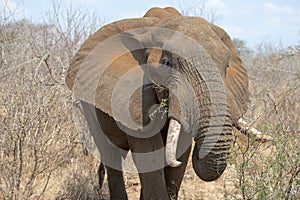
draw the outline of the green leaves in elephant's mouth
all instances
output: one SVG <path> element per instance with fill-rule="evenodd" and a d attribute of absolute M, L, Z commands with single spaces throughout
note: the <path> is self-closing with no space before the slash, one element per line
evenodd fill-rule
<path fill-rule="evenodd" d="M 166 113 L 167 115 L 168 111 L 168 98 L 169 97 L 165 96 L 162 98 L 158 98 L 159 102 L 159 106 L 155 109 L 149 115 L 150 119 L 152 120 L 154 119 L 156 114 L 161 113 L 162 113 L 161 118 L 163 118 Z M 149 87 L 153 87 L 155 90 L 156 91 L 161 94 L 163 93 L 167 94 L 168 92 L 167 88 L 157 83 L 152 83 L 154 84 Z"/>
<path fill-rule="evenodd" d="M 151 112 L 149 116 L 152 121 L 155 118 L 155 114 L 162 113 L 161 119 L 162 118 L 163 120 L 164 115 L 168 113 L 168 100 L 166 97 L 164 100 L 163 98 L 160 102 L 159 106 L 152 112 Z"/>

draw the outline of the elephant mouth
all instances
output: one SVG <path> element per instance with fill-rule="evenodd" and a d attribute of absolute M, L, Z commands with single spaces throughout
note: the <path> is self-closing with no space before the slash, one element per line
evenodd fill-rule
<path fill-rule="evenodd" d="M 196 100 L 194 90 L 191 86 L 186 79 L 175 79 L 178 81 L 168 80 L 162 79 L 161 77 L 166 74 L 171 74 L 173 75 L 180 72 L 169 68 L 171 67 L 154 68 L 155 64 L 151 62 L 150 68 L 151 66 L 151 70 L 147 71 L 148 77 L 152 83 L 154 89 L 159 103 L 159 107 L 156 111 L 167 113 L 169 120 L 166 142 L 165 153 L 165 158 L 168 165 L 172 167 L 176 167 L 180 166 L 181 162 L 177 160 L 176 156 L 180 134 L 182 130 L 185 132 L 190 133 L 194 136 L 196 130 L 192 130 L 192 127 L 196 127 L 197 130 L 197 125 L 192 124 L 198 124 L 199 111 L 199 107 L 197 99 Z M 154 113 L 150 113 L 150 119 Z M 156 64 L 158 66 L 163 66 L 160 64 Z M 180 74 L 180 78 L 184 75 Z"/>
<path fill-rule="evenodd" d="M 166 88 L 160 85 L 155 83 L 154 85 L 157 97 L 160 103 L 159 107 L 162 111 L 167 113 L 168 111 L 169 123 L 167 134 L 166 145 L 165 156 L 167 164 L 172 167 L 177 167 L 181 165 L 181 162 L 176 159 L 176 155 L 178 144 L 180 134 L 182 127 L 181 123 L 175 117 L 170 115 L 169 109 L 172 109 L 172 107 L 175 107 L 170 104 L 170 91 Z"/>

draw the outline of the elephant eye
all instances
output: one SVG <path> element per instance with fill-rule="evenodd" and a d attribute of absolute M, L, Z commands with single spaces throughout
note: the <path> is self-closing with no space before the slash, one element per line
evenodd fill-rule
<path fill-rule="evenodd" d="M 161 59 L 160 62 L 161 64 L 166 65 L 172 67 L 172 65 L 171 60 L 169 56 L 164 55 Z"/>

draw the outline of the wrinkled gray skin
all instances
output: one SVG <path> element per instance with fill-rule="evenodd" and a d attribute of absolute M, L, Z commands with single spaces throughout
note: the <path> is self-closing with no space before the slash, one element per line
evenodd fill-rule
<path fill-rule="evenodd" d="M 177 199 L 178 194 L 190 153 L 192 138 L 194 138 L 195 144 L 192 157 L 193 167 L 199 178 L 206 181 L 213 181 L 220 177 L 225 170 L 231 142 L 232 123 L 238 119 L 247 109 L 248 99 L 248 80 L 246 71 L 243 67 L 238 54 L 228 35 L 220 28 L 211 24 L 200 18 L 183 17 L 174 8 L 153 8 L 147 12 L 144 18 L 124 20 L 107 26 L 96 33 L 88 39 L 73 60 L 69 70 L 66 82 L 69 88 L 75 88 L 76 93 L 75 76 L 79 80 L 92 79 L 93 73 L 88 70 L 84 71 L 83 75 L 76 75 L 78 66 L 82 65 L 82 61 L 97 44 L 111 35 L 134 28 L 149 26 L 162 27 L 178 31 L 198 42 L 207 54 L 194 48 L 193 43 L 186 45 L 188 41 L 171 41 L 172 36 L 150 31 L 145 34 L 130 32 L 121 42 L 125 49 L 136 44 L 142 46 L 139 50 L 133 51 L 116 59 L 105 72 L 98 84 L 95 98 L 95 102 L 87 100 L 79 95 L 85 115 L 89 118 L 95 112 L 96 116 L 89 125 L 93 127 L 93 123 L 99 123 L 104 134 L 92 135 L 101 154 L 101 159 L 106 166 L 111 199 L 127 199 L 122 171 L 115 169 L 122 169 L 121 163 L 126 154 L 111 147 L 111 143 L 126 152 L 130 150 L 134 153 L 148 153 L 161 149 L 165 146 L 169 122 L 170 119 L 175 119 L 182 125 L 177 152 L 177 159 L 183 163 L 178 167 L 166 166 L 156 170 L 142 173 L 142 168 L 146 161 L 139 157 L 133 156 L 141 182 L 141 199 Z M 162 90 L 150 84 L 144 86 L 135 91 L 130 102 L 131 117 L 139 124 L 148 128 L 140 130 L 131 129 L 127 123 L 118 116 L 112 114 L 110 102 L 112 94 L 102 88 L 113 88 L 118 80 L 113 77 L 122 76 L 127 66 L 146 65 L 140 68 L 145 72 L 145 79 L 160 83 L 166 89 Z M 168 114 L 156 113 L 153 119 L 149 117 L 153 105 L 160 104 L 163 99 L 167 99 L 168 109 Z M 76 86 L 86 92 L 91 84 L 84 81 Z M 165 153 L 157 154 L 156 162 L 161 160 L 164 164 Z M 116 96 L 121 109 L 127 103 L 122 101 L 122 96 Z M 175 54 L 180 49 L 184 56 Z M 149 44 L 156 47 L 157 48 L 148 48 Z M 150 137 L 145 137 L 148 133 Z"/>

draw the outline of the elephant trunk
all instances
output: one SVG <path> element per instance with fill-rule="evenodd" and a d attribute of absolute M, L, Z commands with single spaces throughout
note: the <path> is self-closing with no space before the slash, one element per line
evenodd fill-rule
<path fill-rule="evenodd" d="M 216 125 L 208 127 L 203 127 L 198 135 L 194 138 L 195 142 L 195 146 L 193 152 L 192 160 L 194 169 L 199 178 L 205 181 L 211 181 L 215 180 L 221 176 L 225 169 L 227 165 L 227 159 L 229 155 L 229 150 L 231 143 L 231 133 L 232 135 L 231 119 L 229 116 L 225 116 L 225 124 Z M 218 131 L 222 130 L 222 132 Z"/>
<path fill-rule="evenodd" d="M 200 64 L 196 65 L 192 61 L 188 62 L 187 60 L 180 58 L 176 60 L 181 69 L 179 77 L 186 77 L 186 80 L 180 79 L 171 87 L 169 97 L 169 117 L 178 120 L 182 127 L 183 131 L 190 132 L 194 138 L 195 144 L 192 160 L 194 169 L 199 178 L 206 181 L 212 181 L 220 177 L 225 169 L 232 138 L 232 128 L 229 104 L 227 101 L 226 90 L 219 72 L 218 68 L 208 70 L 203 70 L 200 68 L 194 66 L 201 66 Z"/>

